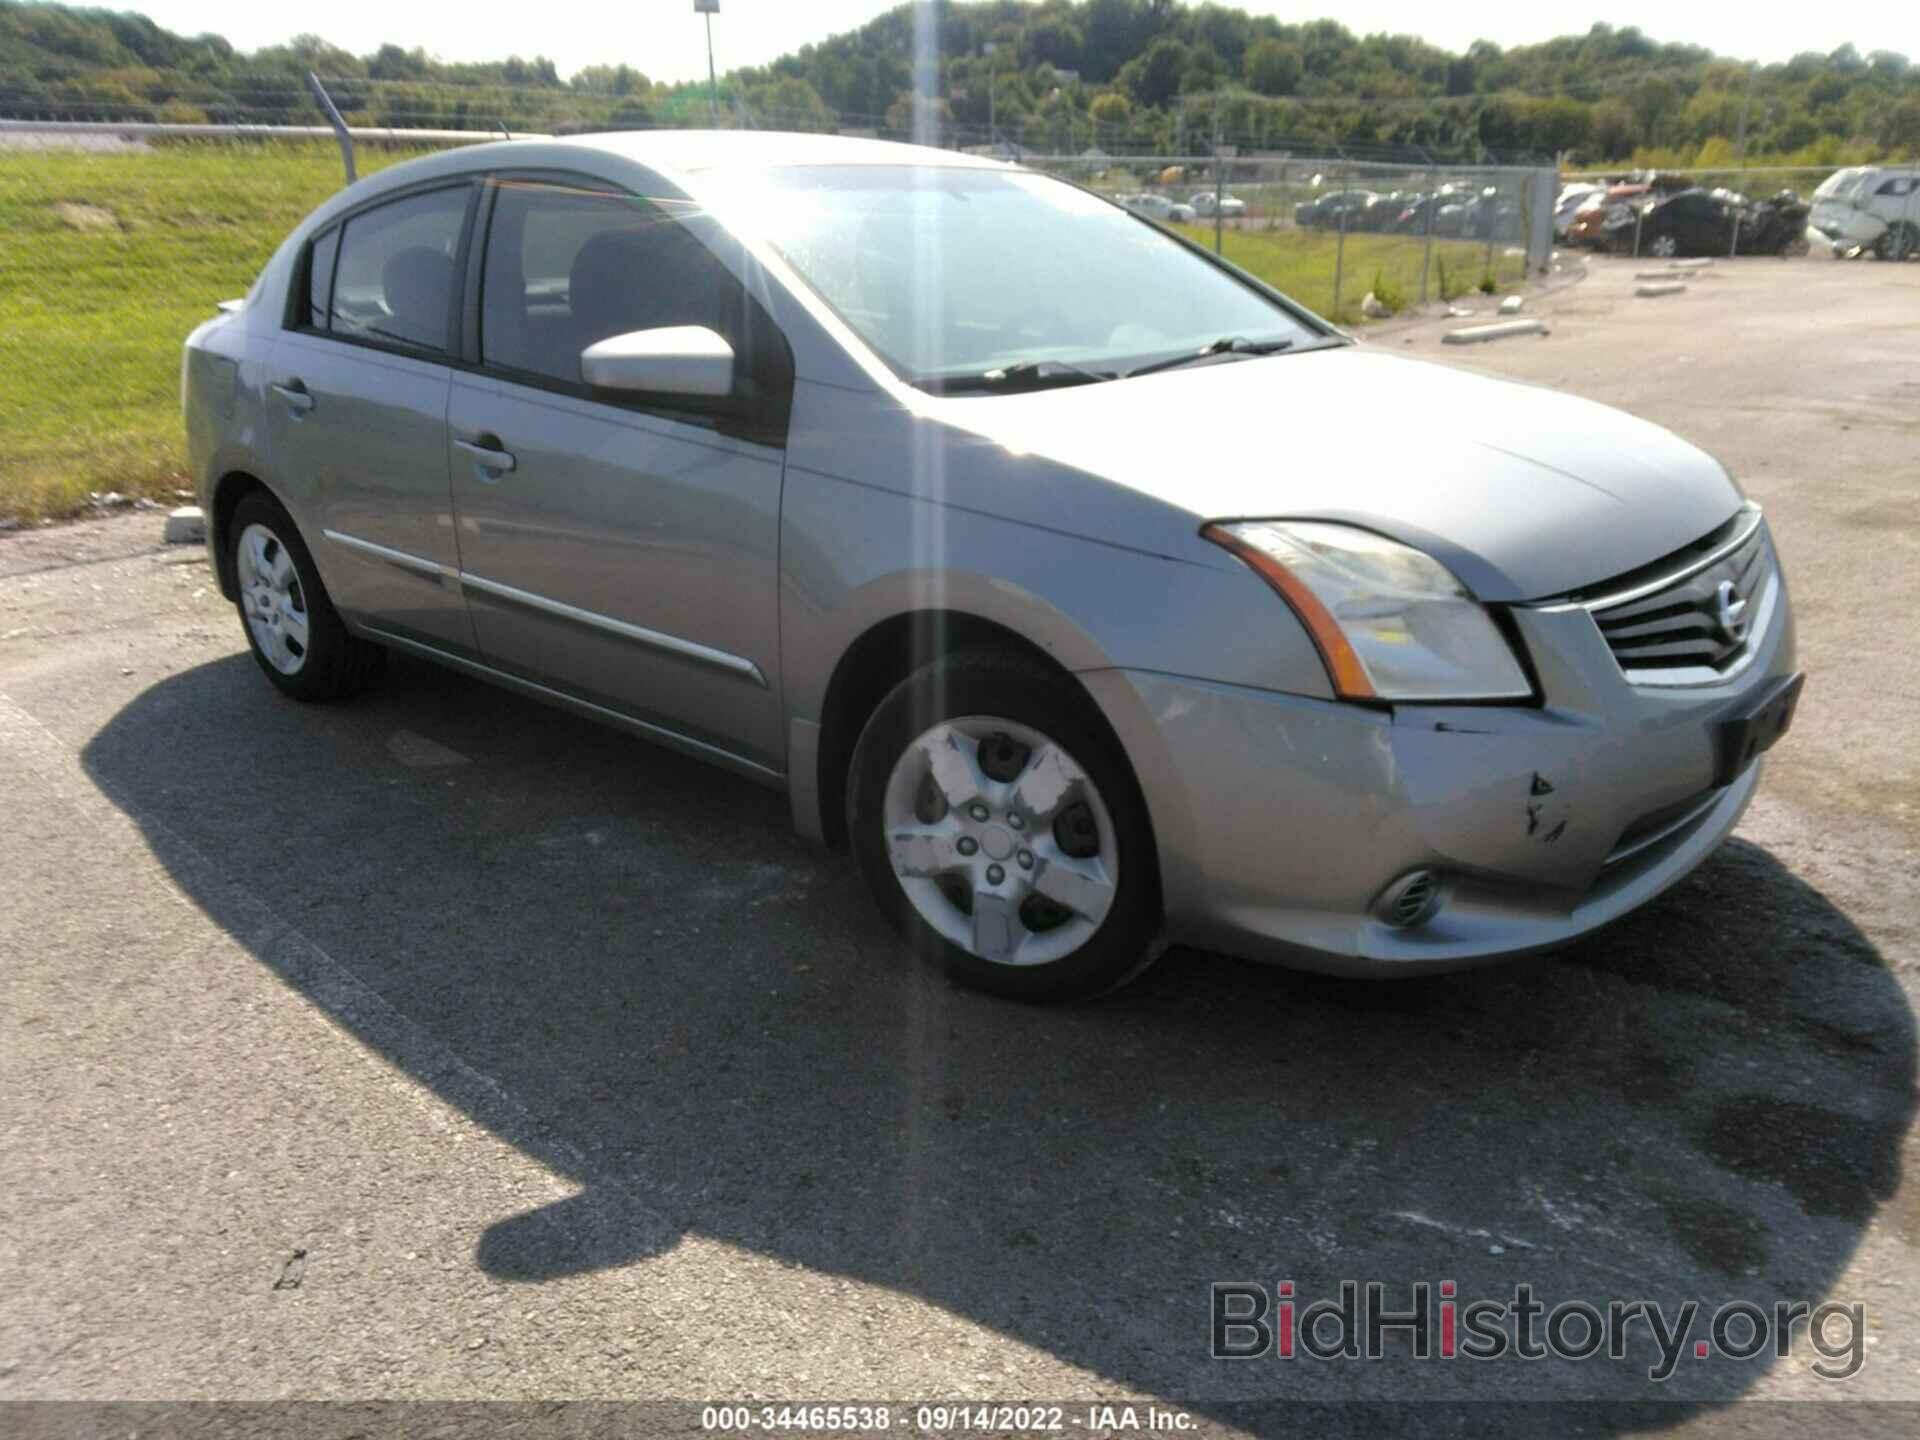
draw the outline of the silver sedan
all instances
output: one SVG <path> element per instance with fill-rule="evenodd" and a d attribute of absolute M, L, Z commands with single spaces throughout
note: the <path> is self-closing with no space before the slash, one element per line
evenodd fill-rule
<path fill-rule="evenodd" d="M 1717 462 L 1656 426 L 1576 399 L 1398 358 L 1367 347 L 1178 236 L 1061 180 L 948 152 L 805 135 L 661 133 L 483 145 L 394 166 L 331 198 L 289 236 L 241 304 L 186 341 L 185 416 L 216 569 L 267 679 L 296 700 L 333 700 L 374 682 L 389 651 L 419 655 L 688 752 L 785 792 L 802 833 L 847 848 L 912 947 L 967 983 L 1026 998 L 1083 994 L 1119 984 L 1174 941 L 1346 972 L 1405 975 L 1566 943 L 1660 894 L 1708 855 L 1740 817 L 1800 692 L 1787 590 L 1764 519 Z M 1191 462 L 1195 432 L 1218 461 Z"/>

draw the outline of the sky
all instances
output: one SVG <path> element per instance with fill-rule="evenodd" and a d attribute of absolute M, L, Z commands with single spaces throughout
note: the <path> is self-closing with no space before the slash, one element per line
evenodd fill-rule
<path fill-rule="evenodd" d="M 150 0 L 126 6 L 181 34 L 218 33 L 249 52 L 307 30 L 360 55 L 388 41 L 457 61 L 548 55 L 565 76 L 596 63 L 628 63 L 658 82 L 704 77 L 706 70 L 705 32 L 690 0 L 545 0 L 531 11 L 464 0 L 332 0 L 320 7 L 283 7 L 250 0 Z M 1818 7 L 1732 0 L 1609 0 L 1596 16 L 1619 28 L 1635 25 L 1656 41 L 1698 44 L 1732 57 L 1774 63 L 1808 50 L 1827 53 L 1850 41 L 1863 55 L 1886 48 L 1920 60 L 1920 4 L 1895 0 Z M 1250 0 L 1237 8 L 1297 22 L 1332 15 L 1357 33 L 1411 33 L 1456 52 L 1481 37 L 1507 47 L 1588 30 L 1592 21 L 1538 0 L 1476 0 L 1465 6 L 1437 6 L 1427 0 L 1307 0 L 1287 5 Z M 722 73 L 735 66 L 763 64 L 806 43 L 856 28 L 900 0 L 723 0 L 713 25 L 715 61 Z M 120 9 L 122 0 L 94 0 Z"/>

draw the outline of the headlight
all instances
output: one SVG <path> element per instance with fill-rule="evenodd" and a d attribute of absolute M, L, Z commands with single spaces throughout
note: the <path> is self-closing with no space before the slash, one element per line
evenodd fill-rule
<path fill-rule="evenodd" d="M 1232 551 L 1280 593 L 1306 626 L 1324 661 L 1335 690 L 1342 698 L 1404 701 L 1529 699 L 1533 690 L 1512 649 L 1490 615 L 1445 567 L 1423 552 L 1355 527 L 1321 522 L 1251 521 L 1207 525 L 1202 536 Z"/>

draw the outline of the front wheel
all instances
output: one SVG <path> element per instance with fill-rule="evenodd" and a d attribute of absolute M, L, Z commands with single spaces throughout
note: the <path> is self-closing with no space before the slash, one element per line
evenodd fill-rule
<path fill-rule="evenodd" d="M 1090 995 L 1115 988 L 1143 970 L 1159 950 L 1157 865 L 1144 805 L 1131 771 L 1098 713 L 1070 681 L 1018 655 L 967 651 L 926 665 L 902 682 L 879 706 L 860 737 L 849 776 L 847 806 L 851 844 L 873 896 L 915 950 L 963 984 L 998 994 L 1036 1000 Z"/>
<path fill-rule="evenodd" d="M 1662 234 L 1654 237 L 1647 245 L 1647 253 L 1658 258 L 1672 258 L 1678 254 L 1678 243 L 1675 237 L 1669 234 Z"/>

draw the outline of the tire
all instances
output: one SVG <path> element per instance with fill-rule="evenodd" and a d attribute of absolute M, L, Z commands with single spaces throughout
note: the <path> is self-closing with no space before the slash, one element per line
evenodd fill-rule
<path fill-rule="evenodd" d="M 1891 224 L 1875 241 L 1874 252 L 1877 259 L 1892 261 L 1902 261 L 1920 251 L 1920 230 L 1904 221 Z"/>
<path fill-rule="evenodd" d="M 1146 809 L 1130 767 L 1102 717 L 1072 682 L 1030 659 L 994 650 L 963 651 L 922 666 L 879 704 L 859 737 L 849 772 L 846 802 L 851 847 L 875 900 L 915 952 L 961 985 L 1032 1002 L 1084 997 L 1115 989 L 1142 972 L 1161 950 L 1158 866 Z"/>
<path fill-rule="evenodd" d="M 269 680 L 286 696 L 305 702 L 329 701 L 358 693 L 374 683 L 385 669 L 386 649 L 349 633 L 328 597 L 311 554 L 287 510 L 264 489 L 254 489 L 238 501 L 228 526 L 227 543 L 239 592 L 236 605 L 252 654 Z"/>
<path fill-rule="evenodd" d="M 1673 235 L 1662 234 L 1654 237 L 1646 246 L 1646 253 L 1656 258 L 1672 258 L 1678 255 L 1679 247 L 1676 239 Z"/>

